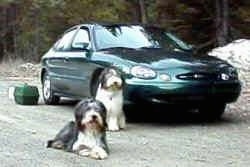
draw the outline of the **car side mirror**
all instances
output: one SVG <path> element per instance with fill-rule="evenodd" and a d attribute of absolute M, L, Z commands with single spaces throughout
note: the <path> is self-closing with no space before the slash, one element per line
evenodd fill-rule
<path fill-rule="evenodd" d="M 73 43 L 73 46 L 71 46 L 75 49 L 82 50 L 88 50 L 89 44 L 90 43 L 84 42 L 76 42 L 78 43 Z"/>

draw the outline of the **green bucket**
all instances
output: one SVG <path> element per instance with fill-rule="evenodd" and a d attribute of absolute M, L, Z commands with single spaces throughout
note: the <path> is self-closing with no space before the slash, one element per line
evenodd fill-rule
<path fill-rule="evenodd" d="M 33 86 L 26 84 L 23 85 L 15 87 L 14 93 L 14 97 L 15 101 L 17 104 L 26 105 L 36 105 L 38 104 L 39 94 L 38 88 L 35 86 Z"/>

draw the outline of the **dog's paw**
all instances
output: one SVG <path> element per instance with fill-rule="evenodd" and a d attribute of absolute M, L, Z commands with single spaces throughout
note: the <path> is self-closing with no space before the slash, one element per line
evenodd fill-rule
<path fill-rule="evenodd" d="M 114 131 L 112 132 L 116 131 L 119 131 L 119 129 L 120 131 L 119 126 L 115 125 L 117 126 L 108 126 L 108 131 Z"/>
<path fill-rule="evenodd" d="M 110 119 L 108 123 L 108 130 L 111 131 L 119 131 L 119 129 L 118 120 L 116 119 Z"/>
<path fill-rule="evenodd" d="M 120 130 L 122 130 L 126 129 L 126 124 L 122 124 L 119 126 Z"/>
<path fill-rule="evenodd" d="M 77 153 L 81 156 L 86 156 L 84 157 L 90 156 L 91 151 L 88 149 L 83 149 L 81 150 Z"/>
<path fill-rule="evenodd" d="M 90 153 L 89 156 L 94 159 L 106 159 L 108 156 L 108 154 L 103 148 L 99 147 L 94 147 Z"/>
<path fill-rule="evenodd" d="M 119 128 L 121 129 L 125 129 L 126 127 L 126 120 L 125 115 L 122 115 L 119 119 Z"/>

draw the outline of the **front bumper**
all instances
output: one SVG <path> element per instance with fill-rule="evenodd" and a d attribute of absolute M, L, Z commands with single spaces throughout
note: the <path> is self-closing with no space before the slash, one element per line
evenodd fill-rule
<path fill-rule="evenodd" d="M 209 82 L 161 82 L 146 81 L 131 78 L 133 79 L 127 79 L 125 83 L 124 92 L 125 99 L 129 101 L 136 102 L 141 101 L 154 103 L 171 104 L 182 104 L 193 105 L 202 104 L 208 102 L 219 102 L 228 103 L 236 101 L 240 94 L 241 90 L 241 86 L 240 81 L 236 80 L 232 81 L 216 81 L 208 83 Z"/>

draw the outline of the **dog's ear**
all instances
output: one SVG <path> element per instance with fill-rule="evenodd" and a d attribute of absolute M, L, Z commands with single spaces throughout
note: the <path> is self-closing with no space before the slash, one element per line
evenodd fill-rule
<path fill-rule="evenodd" d="M 105 114 L 102 115 L 103 119 L 103 124 L 105 128 L 105 130 L 108 126 L 106 119 L 106 108 L 105 110 Z"/>
<path fill-rule="evenodd" d="M 104 69 L 99 76 L 98 80 L 101 85 L 101 87 L 102 89 L 105 85 L 104 86 L 105 82 L 105 75 L 106 71 L 105 73 L 106 69 Z"/>
<path fill-rule="evenodd" d="M 99 79 L 99 83 L 100 83 L 102 88 L 104 88 L 105 87 L 106 79 L 105 75 L 107 74 L 109 69 L 107 68 L 105 68 L 101 73 L 99 76 L 98 81 Z"/>
<path fill-rule="evenodd" d="M 85 101 L 81 100 L 83 101 L 81 101 L 76 105 L 74 114 L 75 118 L 76 125 L 79 127 L 81 126 L 81 121 L 83 117 L 83 110 L 82 112 Z"/>
<path fill-rule="evenodd" d="M 100 104 L 98 104 L 100 107 L 101 112 L 100 113 L 103 119 L 104 125 L 106 128 L 107 126 L 106 118 L 107 116 L 107 110 L 105 106 L 102 102 L 98 101 L 96 102 Z"/>
<path fill-rule="evenodd" d="M 99 107 L 100 105 L 100 109 L 102 112 L 101 113 L 103 118 L 105 118 L 106 120 L 107 110 L 105 106 L 101 101 L 97 100 L 96 102 L 98 105 Z"/>

